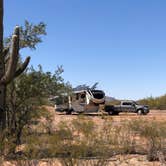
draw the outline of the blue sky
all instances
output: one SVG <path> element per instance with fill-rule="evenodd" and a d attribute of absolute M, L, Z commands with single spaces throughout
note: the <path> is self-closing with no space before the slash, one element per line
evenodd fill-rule
<path fill-rule="evenodd" d="M 151 96 L 158 96 L 166 93 L 166 9 L 166 0 L 44 0 L 5 0 L 5 16 L 4 20 L 5 32 L 5 36 L 11 34 L 15 25 L 23 25 L 25 18 L 34 24 L 42 21 L 47 24 L 47 36 L 43 38 L 43 43 L 39 44 L 36 51 L 32 51 L 27 49 L 22 51 L 23 57 L 27 55 L 31 55 L 31 65 L 37 66 L 38 64 L 42 65 L 45 71 L 54 71 L 57 65 L 63 65 L 65 71 L 63 75 L 66 81 L 70 81 L 73 86 L 86 83 L 91 85 L 96 82 L 99 82 L 99 88 L 105 90 L 106 94 L 121 99 L 137 99 Z"/>

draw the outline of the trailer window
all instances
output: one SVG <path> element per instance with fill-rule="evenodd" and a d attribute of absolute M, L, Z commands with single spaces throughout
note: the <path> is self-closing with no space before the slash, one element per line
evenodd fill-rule
<path fill-rule="evenodd" d="M 87 96 L 85 94 L 81 94 L 81 99 L 83 99 Z"/>
<path fill-rule="evenodd" d="M 77 92 L 76 96 L 76 100 L 79 100 L 79 94 Z"/>
<path fill-rule="evenodd" d="M 97 99 L 101 99 L 104 98 L 105 95 L 103 91 L 95 90 L 93 92 L 92 90 L 93 97 Z"/>

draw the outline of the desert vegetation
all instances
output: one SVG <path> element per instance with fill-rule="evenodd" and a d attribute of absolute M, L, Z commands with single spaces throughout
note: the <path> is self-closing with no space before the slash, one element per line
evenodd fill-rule
<path fill-rule="evenodd" d="M 43 71 L 41 64 L 36 70 L 32 66 L 28 67 L 30 56 L 23 61 L 20 54 L 20 50 L 27 48 L 35 51 L 36 45 L 42 42 L 42 36 L 46 34 L 46 24 L 42 22 L 37 24 L 33 24 L 26 20 L 24 25 L 16 27 L 13 34 L 6 38 L 3 35 L 3 0 L 0 0 L 0 161 L 2 166 L 6 160 L 15 165 L 36 165 L 42 160 L 47 159 L 47 164 L 58 163 L 65 166 L 84 165 L 89 165 L 100 166 L 109 165 L 113 156 L 134 154 L 146 155 L 148 161 L 159 161 L 164 164 L 166 159 L 166 121 L 158 121 L 154 120 L 150 121 L 140 118 L 133 120 L 126 120 L 116 124 L 113 118 L 105 115 L 98 118 L 103 122 L 94 122 L 93 117 L 81 115 L 66 121 L 61 118 L 60 122 L 55 124 L 55 111 L 51 112 L 47 107 L 53 104 L 47 98 L 64 93 L 71 93 L 72 88 L 69 82 L 65 82 L 62 76 L 64 71 L 62 66 L 57 67 L 54 73 Z M 151 98 L 140 100 L 140 103 L 147 104 L 152 108 L 159 109 L 166 109 L 166 95 L 159 98 Z M 90 88 L 86 85 L 76 87 L 79 88 Z M 92 87 L 93 88 L 97 87 L 97 83 Z"/>
<path fill-rule="evenodd" d="M 166 109 L 166 95 L 162 95 L 164 96 L 155 97 L 151 97 L 145 98 L 140 100 L 139 103 L 145 104 L 150 106 L 151 109 L 155 109 L 162 110 Z"/>
<path fill-rule="evenodd" d="M 29 126 L 25 126 L 22 135 L 21 144 L 18 146 L 13 146 L 12 138 L 10 143 L 5 144 L 7 153 L 5 157 L 10 161 L 27 162 L 32 163 L 32 161 L 40 161 L 43 159 L 49 159 L 50 162 L 55 163 L 55 158 L 57 163 L 62 163 L 60 164 L 65 166 L 82 165 L 109 165 L 111 162 L 111 158 L 118 155 L 133 155 L 137 154 L 146 156 L 148 161 L 159 161 L 164 164 L 166 159 L 166 121 L 155 121 L 143 120 L 139 118 L 133 121 L 128 120 L 126 121 L 122 121 L 118 124 L 116 124 L 113 118 L 108 116 L 100 117 L 103 123 L 99 124 L 93 120 L 93 117 L 89 117 L 82 115 L 75 118 L 70 121 L 65 121 L 61 120 L 56 126 L 48 125 L 46 124 L 53 124 L 51 113 L 45 119 L 45 121 L 41 120 L 37 123 Z M 36 130 L 36 129 L 40 127 L 40 130 Z M 10 147 L 14 147 L 15 151 Z"/>

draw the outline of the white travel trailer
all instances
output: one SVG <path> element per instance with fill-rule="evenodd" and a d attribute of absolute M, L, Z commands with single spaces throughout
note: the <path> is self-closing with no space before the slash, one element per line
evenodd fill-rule
<path fill-rule="evenodd" d="M 105 94 L 103 91 L 99 90 L 83 90 L 79 91 L 74 91 L 72 95 L 63 94 L 60 96 L 55 96 L 54 98 L 50 99 L 55 102 L 55 110 L 59 112 L 66 112 L 66 114 L 70 114 L 73 112 L 81 113 L 85 113 L 98 112 L 99 110 L 100 105 L 105 103 Z"/>

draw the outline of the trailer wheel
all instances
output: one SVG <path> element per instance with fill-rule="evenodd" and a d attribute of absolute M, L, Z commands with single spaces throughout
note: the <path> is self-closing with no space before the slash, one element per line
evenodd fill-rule
<path fill-rule="evenodd" d="M 66 111 L 66 115 L 71 115 L 73 110 L 71 109 L 70 109 Z"/>

